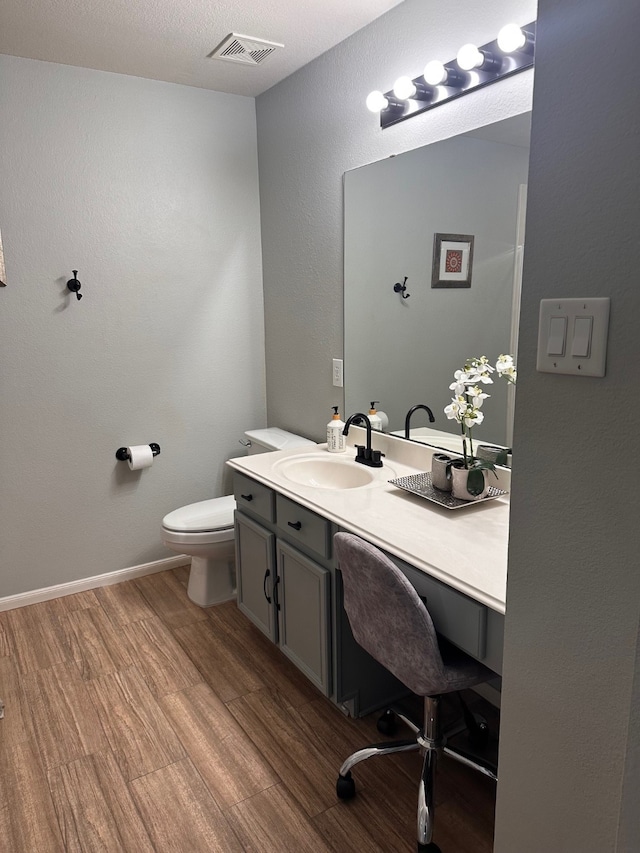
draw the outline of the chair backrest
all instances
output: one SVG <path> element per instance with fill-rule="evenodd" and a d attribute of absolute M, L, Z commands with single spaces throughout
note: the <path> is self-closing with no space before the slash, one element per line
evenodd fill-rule
<path fill-rule="evenodd" d="M 401 571 L 380 550 L 353 534 L 339 533 L 334 536 L 335 549 L 343 579 L 344 593 L 344 605 L 356 641 L 412 691 L 420 696 L 436 695 L 450 690 L 436 634 L 430 614 L 414 588 Z"/>

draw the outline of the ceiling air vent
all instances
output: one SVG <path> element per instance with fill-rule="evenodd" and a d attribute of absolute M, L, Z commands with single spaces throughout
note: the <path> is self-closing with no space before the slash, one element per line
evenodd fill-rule
<path fill-rule="evenodd" d="M 276 49 L 285 47 L 281 44 L 231 32 L 207 57 L 251 65 L 259 65 L 272 54 Z"/>

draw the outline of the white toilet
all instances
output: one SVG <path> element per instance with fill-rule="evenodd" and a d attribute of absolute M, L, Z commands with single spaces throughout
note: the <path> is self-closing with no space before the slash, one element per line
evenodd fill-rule
<path fill-rule="evenodd" d="M 187 505 L 168 513 L 162 521 L 162 542 L 169 549 L 192 557 L 187 593 L 190 599 L 199 606 L 206 607 L 235 598 L 235 562 L 234 521 L 235 500 L 233 496 L 224 496 Z M 245 431 L 249 455 L 307 445 L 316 445 L 312 441 L 277 428 L 268 428 Z"/>

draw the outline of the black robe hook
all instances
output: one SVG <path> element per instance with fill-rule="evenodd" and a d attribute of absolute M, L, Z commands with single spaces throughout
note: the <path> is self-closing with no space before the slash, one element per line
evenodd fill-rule
<path fill-rule="evenodd" d="M 394 292 L 401 294 L 402 299 L 406 299 L 410 297 L 410 294 L 406 293 L 405 295 L 406 288 L 407 290 L 406 282 L 408 278 L 406 275 L 402 284 L 399 282 L 395 283 L 393 288 Z"/>
<path fill-rule="evenodd" d="M 74 277 L 67 282 L 67 287 L 70 291 L 75 293 L 78 301 L 82 298 L 82 294 L 78 293 L 81 287 L 81 284 L 77 278 L 77 274 L 78 270 L 72 270 Z"/>

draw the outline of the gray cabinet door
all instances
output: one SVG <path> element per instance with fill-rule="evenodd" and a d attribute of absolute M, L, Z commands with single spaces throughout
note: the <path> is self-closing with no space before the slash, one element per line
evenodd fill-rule
<path fill-rule="evenodd" d="M 278 582 L 276 601 L 278 607 L 279 641 L 283 653 L 328 697 L 331 693 L 329 641 L 330 629 L 329 588 L 330 572 L 290 546 L 278 539 L 277 546 Z"/>
<path fill-rule="evenodd" d="M 236 533 L 235 537 L 237 586 L 237 603 L 240 610 L 261 630 L 274 642 L 277 642 L 277 624 L 273 599 L 273 589 L 275 578 L 275 535 L 243 514 L 236 512 L 235 517 Z"/>

